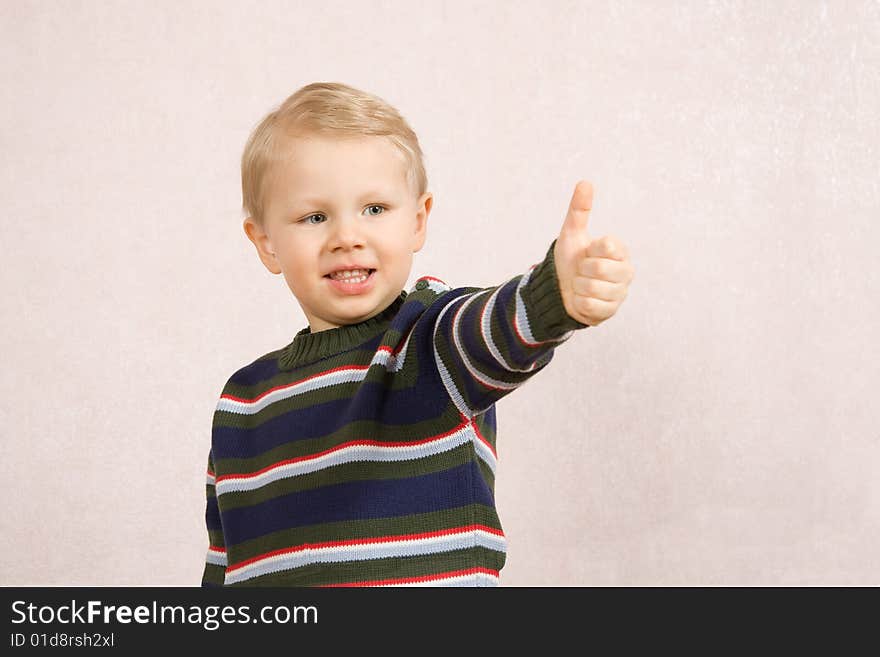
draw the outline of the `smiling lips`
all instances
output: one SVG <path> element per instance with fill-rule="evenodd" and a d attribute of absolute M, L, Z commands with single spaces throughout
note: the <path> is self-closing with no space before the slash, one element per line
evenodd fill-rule
<path fill-rule="evenodd" d="M 351 282 L 361 282 L 367 278 L 373 270 L 368 268 L 357 268 L 355 269 L 348 269 L 335 271 L 328 275 L 332 280 L 341 280 Z"/>
<path fill-rule="evenodd" d="M 340 270 L 327 274 L 324 278 L 328 279 L 330 284 L 335 290 L 344 294 L 351 295 L 359 294 L 369 291 L 373 286 L 375 269 L 367 268 Z"/>

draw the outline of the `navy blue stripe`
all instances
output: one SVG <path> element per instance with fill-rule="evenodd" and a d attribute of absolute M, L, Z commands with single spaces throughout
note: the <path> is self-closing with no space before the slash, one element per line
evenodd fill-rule
<path fill-rule="evenodd" d="M 540 352 L 546 350 L 547 346 L 541 346 L 536 348 L 523 345 L 520 338 L 516 335 L 514 327 L 516 308 L 515 293 L 521 277 L 517 277 L 513 285 L 504 289 L 500 294 L 496 302 L 496 312 L 500 313 L 500 326 L 509 354 L 510 364 L 515 367 L 522 368 L 529 366 L 538 355 L 536 349 Z M 529 318 L 530 324 L 533 318 Z"/>
<path fill-rule="evenodd" d="M 278 374 L 279 370 L 278 363 L 278 358 L 281 355 L 279 351 L 274 358 L 266 358 L 263 360 L 258 360 L 240 369 L 229 378 L 229 382 L 241 386 L 251 386 L 270 379 Z"/>
<path fill-rule="evenodd" d="M 510 383 L 521 382 L 533 375 L 534 373 L 511 372 L 503 367 L 490 352 L 479 330 L 481 315 L 489 297 L 485 295 L 465 310 L 465 316 L 460 319 L 459 328 L 459 336 L 468 357 L 480 371 L 494 378 Z M 512 319 L 507 317 L 507 309 L 496 302 L 491 316 L 499 318 L 504 326 L 509 327 Z M 541 354 L 542 349 L 537 351 L 532 350 L 527 354 L 514 352 L 521 361 L 525 357 L 525 364 L 511 363 L 515 367 L 524 367 Z"/>
<path fill-rule="evenodd" d="M 497 434 L 497 422 L 496 407 L 493 405 L 488 408 L 484 413 L 479 416 L 483 421 L 486 426 L 491 431 L 492 435 L 486 435 L 486 430 L 481 427 L 481 431 L 488 442 L 494 446 L 495 441 Z"/>
<path fill-rule="evenodd" d="M 291 441 L 312 439 L 330 434 L 346 423 L 362 420 L 375 420 L 390 425 L 407 425 L 435 419 L 445 413 L 451 401 L 434 364 L 433 343 L 433 329 L 437 316 L 453 292 L 462 297 L 469 288 L 459 288 L 436 298 L 429 308 L 418 302 L 405 303 L 390 325 L 402 333 L 417 318 L 410 340 L 416 346 L 419 365 L 417 379 L 412 387 L 394 390 L 386 389 L 387 383 L 366 383 L 358 385 L 355 397 L 314 404 L 305 408 L 293 409 L 284 414 L 261 422 L 258 415 L 247 419 L 261 423 L 254 427 L 215 427 L 213 433 L 214 458 L 251 458 Z M 278 374 L 277 360 L 255 362 L 236 373 L 230 380 L 236 384 L 253 386 Z M 383 336 L 379 334 L 360 348 L 367 350 L 376 350 Z M 406 366 L 412 370 L 412 362 Z M 254 397 L 259 394 L 255 388 Z"/>
<path fill-rule="evenodd" d="M 490 399 L 497 399 L 507 394 L 508 390 L 493 390 L 478 382 L 468 370 L 452 336 L 452 326 L 457 309 L 452 309 L 443 317 L 437 340 L 449 352 L 444 358 L 444 364 L 453 375 L 453 380 L 459 392 L 464 398 L 468 407 L 475 410 L 482 410 L 490 403 Z M 479 311 L 479 304 L 485 301 L 485 296 L 479 300 L 475 301 L 459 315 L 459 339 L 469 361 L 481 371 L 489 376 L 506 380 L 514 376 L 498 376 L 497 369 L 486 366 L 483 354 L 488 353 L 484 342 L 471 329 L 477 321 L 474 313 Z"/>
<path fill-rule="evenodd" d="M 459 353 L 454 340 L 452 330 L 454 319 L 463 304 L 467 303 L 467 299 L 458 299 L 442 318 L 437 334 L 438 347 L 445 366 L 453 377 L 453 383 L 464 398 L 468 406 L 472 408 L 477 404 L 480 396 L 486 393 L 486 388 L 475 382 L 473 378 L 468 371 Z M 466 346 L 470 357 L 474 352 L 473 347 Z M 478 290 L 472 288 L 470 292 L 475 294 Z M 463 330 L 462 335 L 468 331 Z M 461 321 L 465 317 L 460 317 Z"/>
<path fill-rule="evenodd" d="M 390 322 L 389 328 L 397 331 L 403 335 L 407 332 L 414 322 L 423 321 L 428 314 L 429 307 L 427 307 L 417 299 L 411 297 L 407 297 L 407 301 L 403 304 L 398 312 Z M 432 304 L 437 304 L 440 298 L 439 296 L 431 301 Z"/>
<path fill-rule="evenodd" d="M 212 530 L 221 530 L 222 528 L 217 498 L 214 496 L 209 496 L 206 501 L 206 509 L 205 516 L 207 529 Z"/>
<path fill-rule="evenodd" d="M 502 366 L 489 351 L 480 333 L 470 329 L 479 322 L 479 317 L 467 317 L 460 324 L 460 340 L 468 358 L 480 371 L 493 378 L 510 383 L 521 383 L 533 376 L 552 360 L 556 346 L 552 343 L 531 348 L 523 347 L 518 338 L 512 336 L 511 319 L 502 316 L 502 333 L 511 336 L 515 346 L 505 357 L 511 367 L 522 369 L 530 366 L 538 360 L 542 365 L 529 372 L 512 372 Z M 496 305 L 493 316 L 503 311 Z M 456 362 L 465 367 L 456 353 Z M 485 392 L 485 388 L 481 387 L 475 390 Z M 472 308 L 468 308 L 466 313 L 470 313 Z M 477 313 L 480 309 L 473 309 Z M 493 391 L 493 395 L 499 394 Z"/>
<path fill-rule="evenodd" d="M 332 522 L 402 516 L 436 511 L 465 505 L 475 502 L 495 507 L 492 494 L 482 477 L 477 464 L 472 462 L 443 471 L 404 479 L 349 482 L 293 493 L 268 500 L 256 505 L 224 511 L 223 522 L 227 548 L 264 535 L 289 528 Z"/>
<path fill-rule="evenodd" d="M 226 458 L 252 458 L 283 444 L 326 436 L 353 422 L 364 420 L 375 421 L 391 426 L 410 425 L 440 417 L 451 402 L 438 376 L 426 376 L 411 387 L 392 391 L 380 382 L 364 382 L 360 384 L 340 384 L 352 388 L 357 385 L 354 397 L 348 397 L 294 409 L 264 421 L 252 429 L 220 426 L 213 427 L 212 451 L 215 461 Z M 316 394 L 326 394 L 326 389 L 320 389 Z M 274 404 L 285 404 L 284 400 Z"/>

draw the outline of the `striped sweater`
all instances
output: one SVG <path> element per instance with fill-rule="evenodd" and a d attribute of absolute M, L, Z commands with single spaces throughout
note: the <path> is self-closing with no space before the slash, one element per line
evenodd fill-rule
<path fill-rule="evenodd" d="M 585 326 L 565 313 L 553 259 L 554 240 L 543 261 L 496 287 L 450 287 L 440 280 L 425 275 L 380 313 L 362 322 L 313 333 L 306 327 L 286 346 L 263 356 L 234 373 L 225 384 L 214 413 L 206 483 L 206 521 L 209 543 L 201 586 L 260 586 L 497 585 L 506 556 L 506 541 L 495 506 L 496 444 L 495 402 L 520 386 L 549 363 L 557 346 Z"/>

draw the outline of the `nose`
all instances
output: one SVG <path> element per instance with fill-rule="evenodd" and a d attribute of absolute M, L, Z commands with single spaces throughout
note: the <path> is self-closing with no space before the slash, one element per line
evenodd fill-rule
<path fill-rule="evenodd" d="M 359 222 L 357 217 L 343 217 L 341 218 L 334 218 L 328 239 L 328 248 L 332 251 L 339 249 L 349 249 L 364 245 L 364 241 Z"/>

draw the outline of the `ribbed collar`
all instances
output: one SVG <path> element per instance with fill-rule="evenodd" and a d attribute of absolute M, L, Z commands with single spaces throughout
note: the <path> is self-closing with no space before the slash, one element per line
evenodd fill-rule
<path fill-rule="evenodd" d="M 355 324 L 345 325 L 312 333 L 309 326 L 298 332 L 291 343 L 284 349 L 279 359 L 279 367 L 285 370 L 316 361 L 326 356 L 341 352 L 354 347 L 367 341 L 385 330 L 404 302 L 407 293 L 404 289 L 397 298 L 381 312 L 366 320 Z"/>

